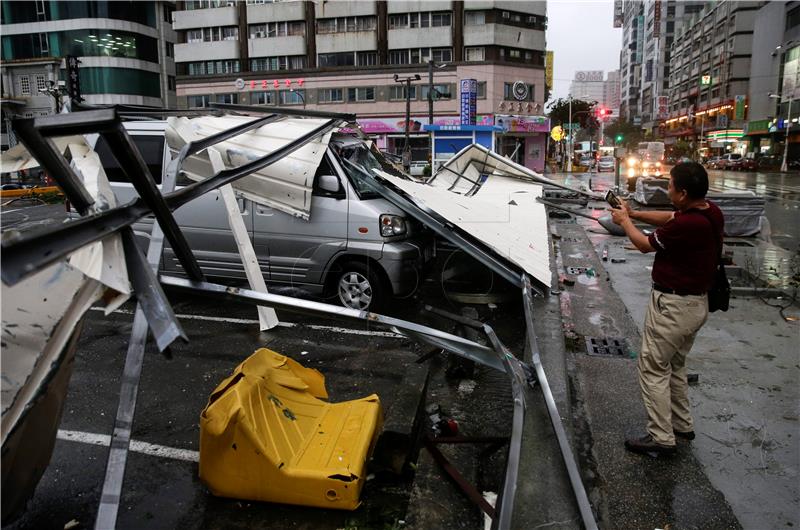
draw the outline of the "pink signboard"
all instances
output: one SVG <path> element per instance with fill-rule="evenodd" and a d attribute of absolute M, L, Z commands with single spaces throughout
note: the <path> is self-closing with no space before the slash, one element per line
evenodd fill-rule
<path fill-rule="evenodd" d="M 538 132 L 549 133 L 550 129 L 550 123 L 549 118 L 542 116 L 527 116 L 505 115 L 495 115 L 495 125 L 502 126 L 506 132 Z"/>
<path fill-rule="evenodd" d="M 405 120 L 394 118 L 364 118 L 357 120 L 363 132 L 367 134 L 401 134 L 405 132 Z M 420 116 L 412 116 L 410 120 L 409 129 L 410 132 L 424 132 L 423 128 L 428 122 L 428 118 Z M 451 126 L 455 126 L 460 125 L 460 119 L 458 116 L 434 117 L 434 125 Z M 493 119 L 492 115 L 478 115 L 476 121 L 476 125 L 493 125 Z"/>

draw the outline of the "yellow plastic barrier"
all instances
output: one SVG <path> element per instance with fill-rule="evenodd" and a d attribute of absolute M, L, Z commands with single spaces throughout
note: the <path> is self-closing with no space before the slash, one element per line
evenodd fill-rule
<path fill-rule="evenodd" d="M 0 198 L 5 198 L 32 197 L 43 194 L 52 193 L 54 192 L 62 195 L 60 188 L 56 186 L 48 186 L 50 187 L 30 188 L 15 190 L 0 190 Z"/>
<path fill-rule="evenodd" d="M 333 404 L 318 398 L 327 398 L 323 375 L 271 350 L 261 348 L 239 365 L 212 393 L 200 421 L 200 478 L 215 496 L 351 510 L 358 508 L 360 493 L 364 483 L 366 462 L 373 450 L 382 422 L 382 409 L 376 394 L 361 399 Z"/>

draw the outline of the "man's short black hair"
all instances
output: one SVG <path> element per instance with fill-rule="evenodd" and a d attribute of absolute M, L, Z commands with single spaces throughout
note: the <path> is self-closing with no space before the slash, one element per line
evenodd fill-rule
<path fill-rule="evenodd" d="M 671 169 L 670 174 L 673 180 L 673 184 L 676 190 L 684 190 L 691 199 L 701 199 L 705 198 L 709 187 L 708 176 L 704 167 L 696 162 L 682 162 L 677 164 Z"/>

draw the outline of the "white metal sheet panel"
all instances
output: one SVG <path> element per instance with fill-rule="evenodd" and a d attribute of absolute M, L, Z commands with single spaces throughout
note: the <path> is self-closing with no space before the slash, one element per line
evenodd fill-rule
<path fill-rule="evenodd" d="M 275 163 L 234 183 L 233 188 L 239 194 L 256 202 L 307 220 L 310 216 L 311 194 L 315 172 L 321 161 L 330 139 L 330 132 L 314 140 Z M 219 151 L 226 168 L 234 168 L 271 153 L 324 124 L 327 120 L 295 118 L 274 122 L 215 145 Z M 171 149 L 178 151 L 188 142 L 199 140 L 253 120 L 254 117 L 226 116 L 193 118 L 177 117 L 169 118 L 166 132 L 167 142 Z M 203 152 L 186 160 L 183 166 L 186 176 L 193 180 L 200 181 L 214 175 L 207 153 Z"/>
<path fill-rule="evenodd" d="M 545 206 L 535 200 L 542 195 L 543 190 L 541 185 L 506 177 L 490 176 L 475 195 L 466 196 L 441 187 L 417 183 L 382 173 L 383 177 L 404 191 L 419 205 L 435 212 L 487 245 L 500 255 L 517 265 L 544 285 L 551 287 L 550 251 L 549 234 Z"/>

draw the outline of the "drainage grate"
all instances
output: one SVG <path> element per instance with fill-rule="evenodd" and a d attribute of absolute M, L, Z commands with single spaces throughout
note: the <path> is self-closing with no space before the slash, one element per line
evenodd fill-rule
<path fill-rule="evenodd" d="M 750 242 L 744 241 L 725 241 L 724 244 L 725 246 L 736 247 L 755 247 L 756 245 Z"/>
<path fill-rule="evenodd" d="M 586 337 L 586 343 L 587 353 L 591 355 L 618 356 L 627 356 L 627 349 L 625 339 L 609 338 Z"/>
<path fill-rule="evenodd" d="M 565 267 L 566 272 L 571 275 L 580 275 L 586 273 L 589 269 L 586 267 L 578 267 L 568 266 L 570 267 Z"/>

